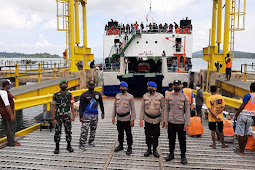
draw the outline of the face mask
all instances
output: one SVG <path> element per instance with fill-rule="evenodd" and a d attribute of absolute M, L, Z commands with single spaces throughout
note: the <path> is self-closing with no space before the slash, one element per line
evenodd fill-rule
<path fill-rule="evenodd" d="M 179 92 L 180 91 L 180 87 L 174 87 L 174 91 Z"/>
<path fill-rule="evenodd" d="M 89 87 L 89 89 L 88 87 L 89 91 L 94 91 L 94 87 Z"/>
<path fill-rule="evenodd" d="M 196 90 L 199 90 L 200 88 L 201 87 L 196 87 Z"/>
<path fill-rule="evenodd" d="M 61 87 L 61 91 L 66 91 L 67 87 L 66 86 L 62 86 L 64 87 Z"/>
<path fill-rule="evenodd" d="M 121 91 L 120 89 L 121 93 L 126 93 L 127 90 L 121 89 Z"/>
<path fill-rule="evenodd" d="M 152 94 L 157 90 L 153 90 L 151 89 L 149 90 L 150 94 Z"/>

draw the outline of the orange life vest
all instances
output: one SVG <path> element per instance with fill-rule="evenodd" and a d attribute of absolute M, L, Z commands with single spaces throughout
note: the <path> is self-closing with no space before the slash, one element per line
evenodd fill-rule
<path fill-rule="evenodd" d="M 243 110 L 240 114 L 245 115 L 251 116 L 255 116 L 255 101 L 254 96 L 255 98 L 255 93 L 250 93 L 251 97 L 250 99 Z"/>
<path fill-rule="evenodd" d="M 227 63 L 226 64 L 226 68 L 232 68 L 232 59 L 230 57 L 230 61 Z M 226 60 L 227 61 L 229 58 L 226 59 Z"/>
<path fill-rule="evenodd" d="M 255 151 L 255 138 L 254 137 L 249 135 L 248 138 L 247 143 L 245 147 L 245 149 L 253 151 Z M 255 126 L 251 127 L 253 128 L 253 131 L 255 131 Z"/>
<path fill-rule="evenodd" d="M 195 117 L 191 117 L 190 120 L 190 125 L 188 129 L 188 134 L 191 135 L 199 135 L 203 134 L 203 128 L 200 117 L 194 116 Z"/>
<path fill-rule="evenodd" d="M 223 129 L 224 137 L 228 137 L 228 136 L 232 137 L 236 135 L 235 134 L 232 123 L 230 120 L 225 119 L 223 120 L 224 128 Z"/>
<path fill-rule="evenodd" d="M 192 89 L 188 88 L 184 88 L 183 90 L 183 94 L 184 94 L 189 98 L 189 102 L 193 101 L 192 100 L 192 92 L 193 94 Z"/>
<path fill-rule="evenodd" d="M 63 54 L 63 58 L 66 59 L 67 58 L 66 53 L 65 51 Z"/>

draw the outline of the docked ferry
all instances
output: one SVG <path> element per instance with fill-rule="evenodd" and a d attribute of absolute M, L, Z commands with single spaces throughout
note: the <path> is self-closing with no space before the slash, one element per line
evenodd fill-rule
<path fill-rule="evenodd" d="M 163 24 L 152 22 L 145 25 L 143 23 L 121 24 L 118 21 L 110 20 L 105 27 L 103 51 L 104 55 L 103 73 L 104 81 L 104 94 L 108 96 L 113 96 L 117 93 L 119 93 L 119 85 L 120 81 L 126 81 L 129 85 L 129 92 L 135 96 L 142 96 L 147 90 L 147 82 L 152 81 L 156 82 L 158 86 L 157 91 L 163 93 L 168 87 L 169 83 L 176 79 L 189 82 L 189 71 L 192 67 L 191 61 L 192 55 L 192 43 L 193 39 L 192 30 L 192 24 L 190 19 L 187 18 L 180 20 L 180 23 L 168 24 L 167 23 Z"/>

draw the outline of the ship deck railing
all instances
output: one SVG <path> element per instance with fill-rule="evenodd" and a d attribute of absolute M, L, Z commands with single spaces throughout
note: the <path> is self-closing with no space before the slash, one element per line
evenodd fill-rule
<path fill-rule="evenodd" d="M 176 31 L 168 29 L 136 29 L 138 30 L 134 29 L 135 30 L 130 29 L 132 30 L 120 30 L 120 35 L 125 34 L 175 34 L 176 32 Z M 105 33 L 105 35 L 108 35 L 109 28 L 108 31 L 106 28 Z M 115 35 L 117 34 L 114 34 L 115 30 L 119 29 L 117 28 L 115 29 L 113 29 L 113 33 L 112 35 Z M 189 29 L 189 33 L 187 34 L 192 34 L 192 30 Z M 179 34 L 186 34 L 183 32 L 183 28 L 181 33 L 176 33 Z"/>

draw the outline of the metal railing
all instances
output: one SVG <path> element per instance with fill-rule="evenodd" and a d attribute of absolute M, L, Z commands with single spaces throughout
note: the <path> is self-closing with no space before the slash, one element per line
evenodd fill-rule
<path fill-rule="evenodd" d="M 147 27 L 144 29 L 137 29 L 133 28 L 127 29 L 116 28 L 110 29 L 105 29 L 105 35 L 111 35 L 128 34 L 157 34 L 164 33 L 171 34 L 175 33 L 179 34 L 192 34 L 192 29 L 191 29 L 187 27 L 183 28 L 179 28 L 175 30 L 174 29 L 164 28 L 151 28 Z M 185 29 L 188 28 L 188 32 L 186 33 L 185 33 L 184 29 Z"/>
<path fill-rule="evenodd" d="M 242 102 L 242 100 L 236 99 L 235 99 L 228 97 L 222 96 L 226 105 L 234 108 L 239 108 L 241 106 Z M 211 94 L 206 92 L 203 92 L 203 93 L 205 100 L 210 96 L 211 96 Z M 197 90 L 193 90 L 194 95 L 196 95 Z"/>
<path fill-rule="evenodd" d="M 46 65 L 43 60 L 41 65 L 41 63 L 37 64 L 29 64 L 29 65 L 25 63 L 24 65 L 19 65 L 18 63 L 14 66 L 11 65 L 9 60 L 9 66 L 2 66 L 3 69 L 4 67 L 9 68 L 9 73 L 6 73 L 6 77 L 2 78 L 0 78 L 0 80 L 3 79 L 15 79 L 15 87 L 19 87 L 19 78 L 24 77 L 33 76 L 38 75 L 38 83 L 42 82 L 41 81 L 42 75 L 45 74 L 53 73 L 54 74 L 54 78 L 55 80 L 57 76 L 57 72 L 61 71 L 59 70 L 68 67 L 61 67 L 61 63 L 59 64 L 50 62 L 49 64 L 47 61 Z M 14 68 L 15 68 L 15 70 L 11 69 Z M 15 73 L 11 72 L 14 71 L 15 71 Z"/>
<path fill-rule="evenodd" d="M 116 63 L 106 64 L 104 62 L 103 67 L 103 71 L 106 72 L 119 72 L 120 68 L 120 63 Z"/>
<path fill-rule="evenodd" d="M 44 104 L 47 104 L 47 111 L 51 110 L 50 109 L 50 105 L 52 101 L 53 94 L 50 94 L 46 95 L 34 97 L 32 97 L 21 99 L 19 99 L 15 100 L 15 111 L 20 110 L 31 107 Z M 89 90 L 87 89 L 82 89 L 84 90 L 79 90 L 71 91 L 69 92 L 73 94 L 74 98 L 75 97 L 81 96 L 81 94 Z M 98 87 L 94 89 L 96 90 L 94 91 L 99 91 L 99 93 L 102 89 L 102 87 Z"/>
<path fill-rule="evenodd" d="M 250 74 L 255 71 L 255 64 L 255 63 L 251 63 L 253 64 L 241 64 L 241 73 L 244 73 L 244 82 L 248 81 L 247 80 L 247 74 Z M 252 70 L 254 70 L 254 71 L 249 71 L 246 69 L 250 68 Z"/>

